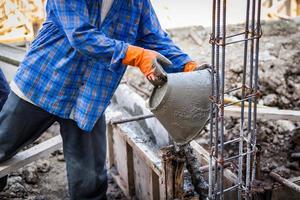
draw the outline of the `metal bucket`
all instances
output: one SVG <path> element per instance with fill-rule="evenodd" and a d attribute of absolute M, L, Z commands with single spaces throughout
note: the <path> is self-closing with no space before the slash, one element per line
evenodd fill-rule
<path fill-rule="evenodd" d="M 196 137 L 204 127 L 210 116 L 210 103 L 209 96 L 211 96 L 212 86 L 212 77 L 209 69 L 202 70 L 186 73 L 180 73 L 168 74 L 167 83 L 160 87 L 156 87 L 152 93 L 149 102 L 149 108 L 168 131 L 170 135 L 177 144 L 186 144 Z"/>

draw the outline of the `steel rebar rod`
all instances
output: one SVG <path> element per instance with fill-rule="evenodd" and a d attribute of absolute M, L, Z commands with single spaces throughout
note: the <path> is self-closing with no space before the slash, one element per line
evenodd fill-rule
<path fill-rule="evenodd" d="M 232 160 L 235 159 L 245 156 L 249 153 L 247 152 L 245 153 L 244 153 L 240 155 L 241 154 L 234 156 L 230 157 L 223 160 L 223 162 L 227 162 Z M 253 153 L 255 151 L 250 151 L 249 154 Z"/>
<path fill-rule="evenodd" d="M 247 32 L 240 32 L 242 33 L 233 34 L 225 37 L 227 38 L 227 39 L 238 36 L 243 35 L 249 33 Z"/>
<path fill-rule="evenodd" d="M 215 95 L 217 103 L 218 102 L 220 102 L 220 46 L 216 46 L 216 53 L 215 51 L 216 57 L 216 74 L 215 72 L 216 79 L 216 90 Z M 219 113 L 219 109 L 216 105 L 215 118 L 215 122 L 216 120 L 215 127 L 215 157 L 218 157 L 219 155 L 219 150 L 218 146 L 219 140 L 219 120 L 220 122 Z M 216 17 L 217 15 L 216 22 L 216 37 L 219 38 L 220 36 L 221 7 L 221 0 L 217 0 L 216 9 L 217 10 Z M 214 170 L 215 172 L 215 179 L 214 198 L 220 199 L 219 198 L 216 193 L 216 191 L 220 190 L 220 188 L 222 183 L 219 181 L 220 175 L 218 172 L 218 170 Z M 219 165 L 218 164 L 216 159 L 215 162 L 215 166 Z"/>
<path fill-rule="evenodd" d="M 211 150 L 213 146 L 213 142 L 214 124 L 214 116 L 215 106 L 213 102 L 211 102 L 210 106 L 211 110 L 210 121 L 210 135 L 209 142 L 210 148 Z M 213 174 L 212 153 L 210 153 L 209 166 L 209 190 L 208 197 L 212 199 L 213 187 L 215 185 L 215 181 L 214 183 L 212 175 Z M 213 75 L 212 76 L 212 91 L 211 96 L 213 97 L 215 94 L 215 83 L 214 79 L 215 65 L 215 44 L 212 44 L 212 52 L 211 63 Z M 213 0 L 212 13 L 212 30 L 211 37 L 214 38 L 215 36 L 215 18 L 216 18 L 215 14 L 216 4 L 216 0 Z"/>
<path fill-rule="evenodd" d="M 250 0 L 247 0 L 246 11 L 245 27 L 245 31 L 244 52 L 243 69 L 242 88 L 242 99 L 246 98 L 245 97 L 246 75 L 247 71 L 248 43 L 249 22 L 249 14 L 250 4 Z M 239 146 L 239 155 L 242 155 L 243 153 L 243 146 L 244 142 L 242 138 L 244 138 L 244 115 L 245 103 L 243 100 L 241 103 L 241 110 L 240 133 L 239 137 L 240 141 Z M 239 187 L 238 194 L 238 200 L 240 200 L 242 197 L 242 185 L 243 179 L 242 181 L 243 173 L 243 156 L 241 156 L 239 157 L 238 166 L 238 183 Z"/>
<path fill-rule="evenodd" d="M 199 170 L 204 173 L 204 172 L 208 172 L 209 170 L 209 165 L 207 165 L 200 167 L 200 169 Z M 226 162 L 225 164 L 224 162 L 224 168 L 227 168 L 231 166 L 231 163 L 230 162 Z M 220 165 L 218 165 L 217 169 L 221 168 L 220 167 Z M 212 167 L 215 168 L 215 166 Z"/>
<path fill-rule="evenodd" d="M 210 42 L 212 46 L 213 88 L 211 99 L 210 135 L 210 149 L 209 172 L 209 199 L 224 199 L 224 193 L 229 190 L 224 188 L 224 163 L 234 159 L 238 159 L 238 164 L 236 168 L 238 172 L 238 176 L 237 185 L 232 186 L 229 191 L 238 188 L 237 200 L 245 197 L 248 200 L 251 195 L 251 182 L 255 177 L 255 164 L 256 160 L 254 155 L 257 151 L 256 144 L 256 120 L 257 98 L 259 97 L 258 86 L 258 66 L 259 40 L 262 34 L 260 23 L 260 6 L 261 0 L 247 0 L 244 31 L 232 34 L 227 36 L 226 29 L 226 0 L 213 0 L 212 31 Z M 235 44 L 241 42 L 245 43 L 243 49 L 244 53 L 243 60 L 242 85 L 238 87 L 225 90 L 226 76 L 226 46 L 230 44 Z M 240 132 L 239 137 L 225 142 L 224 129 L 224 108 L 237 104 L 241 103 L 240 124 Z M 238 155 L 225 158 L 224 146 L 230 144 L 238 143 L 239 147 Z M 242 98 L 234 102 L 225 102 L 224 95 L 237 90 L 242 90 Z M 246 105 L 248 108 L 248 115 L 245 114 Z M 245 168 L 243 165 L 246 156 L 246 163 Z M 213 167 L 217 166 L 216 162 L 219 163 L 219 167 Z M 246 142 L 246 152 L 244 149 Z M 247 129 L 245 132 L 245 125 Z M 238 38 L 245 37 L 242 39 Z"/>
<path fill-rule="evenodd" d="M 259 38 L 256 39 L 255 54 L 255 61 L 254 88 L 254 93 L 258 93 L 258 74 L 259 56 L 259 42 L 260 42 Z M 253 119 L 253 138 L 254 148 L 256 145 L 257 137 L 256 139 L 257 133 L 257 104 L 258 104 L 257 100 L 257 96 L 255 96 L 254 99 Z M 257 26 L 256 28 L 258 32 L 261 32 L 261 26 L 260 22 L 261 14 L 261 0 L 258 0 L 257 10 Z M 256 172 L 256 155 L 255 153 L 252 169 L 252 181 L 255 180 Z M 260 162 L 259 165 L 257 166 L 260 166 Z"/>
<path fill-rule="evenodd" d="M 222 193 L 225 193 L 236 189 L 237 187 L 238 189 L 238 185 L 237 184 L 235 185 L 230 187 L 223 190 Z M 221 191 L 220 191 L 216 193 L 219 194 L 217 195 L 221 194 Z"/>
<path fill-rule="evenodd" d="M 251 169 L 251 153 L 250 155 L 251 148 L 250 143 L 252 140 L 253 133 L 252 132 L 252 98 L 249 98 L 248 103 L 248 128 L 247 126 L 248 132 L 247 152 L 246 161 L 246 183 L 245 181 L 246 187 L 246 198 L 249 199 L 250 189 Z M 252 90 L 253 85 L 253 81 L 254 55 L 254 42 L 252 39 L 250 42 L 250 65 L 249 82 L 249 86 Z M 255 25 L 256 2 L 256 0 L 253 0 L 252 2 L 251 27 L 251 37 L 254 37 Z"/>
<path fill-rule="evenodd" d="M 225 71 L 226 59 L 225 61 L 226 55 L 226 45 L 222 46 L 222 66 L 221 71 L 222 75 L 221 88 L 221 104 L 224 104 L 224 100 L 225 82 Z M 224 161 L 224 107 L 222 108 L 221 109 L 220 118 L 221 130 L 220 135 L 221 133 L 220 141 L 221 145 L 220 158 L 221 160 Z M 224 43 L 226 44 L 226 10 L 227 0 L 223 0 L 223 5 L 222 15 L 223 19 L 222 24 L 222 35 Z M 225 162 L 222 162 L 220 168 L 220 182 L 221 188 L 220 186 L 221 191 L 220 196 L 221 198 L 219 199 L 224 199 L 224 193 L 223 195 L 224 185 L 224 163 Z"/>
<path fill-rule="evenodd" d="M 111 124 L 121 124 L 131 122 L 142 120 L 155 117 L 155 115 L 153 114 L 147 114 L 145 115 L 141 115 L 130 117 L 123 119 L 116 119 L 111 120 Z"/>

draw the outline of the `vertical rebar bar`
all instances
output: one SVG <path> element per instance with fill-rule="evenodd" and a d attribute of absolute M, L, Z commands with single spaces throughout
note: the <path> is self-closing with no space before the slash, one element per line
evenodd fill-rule
<path fill-rule="evenodd" d="M 238 194 L 238 200 L 240 200 L 242 195 L 242 191 L 243 163 L 243 156 L 240 156 L 243 154 L 244 128 L 244 115 L 245 103 L 243 100 L 241 103 L 241 109 L 240 128 L 240 135 L 239 152 L 240 158 L 239 156 L 238 171 L 238 183 L 239 187 Z M 248 50 L 248 44 L 249 24 L 250 0 L 247 0 L 246 10 L 245 23 L 244 50 L 243 70 L 242 85 L 242 99 L 245 99 L 246 79 Z"/>
<path fill-rule="evenodd" d="M 254 93 L 257 93 L 259 88 L 258 87 L 258 74 L 259 56 L 259 47 L 260 38 L 258 38 L 254 41 L 256 41 L 255 48 L 255 66 L 254 85 Z M 254 142 L 253 148 L 257 147 L 256 146 L 256 142 L 257 126 L 257 98 L 255 95 L 254 100 L 253 119 L 253 144 Z M 257 11 L 256 33 L 256 34 L 260 34 L 261 32 L 261 26 L 260 22 L 261 16 L 261 0 L 258 0 Z M 252 181 L 255 180 L 256 172 L 256 159 L 254 159 L 252 169 Z M 253 156 L 256 157 L 256 154 Z"/>
<path fill-rule="evenodd" d="M 211 102 L 210 109 L 211 107 L 210 124 L 210 137 L 209 141 L 210 147 L 210 151 L 209 170 L 209 193 L 208 195 L 209 199 L 212 199 L 213 187 L 215 184 L 215 182 L 213 180 L 213 169 L 212 164 L 213 156 L 212 152 L 213 146 L 213 141 L 214 125 L 213 127 L 214 121 L 215 106 L 214 102 Z M 215 82 L 214 78 L 215 74 L 215 43 L 212 43 L 212 53 L 211 57 L 212 77 L 212 90 L 211 97 L 214 97 L 215 95 Z M 213 0 L 212 13 L 212 28 L 211 39 L 214 39 L 215 37 L 215 25 L 216 15 L 215 11 L 216 7 L 216 0 Z M 216 167 L 215 170 L 217 170 Z"/>
<path fill-rule="evenodd" d="M 244 39 L 230 42 L 226 42 L 226 9 L 227 0 L 213 0 L 212 13 L 212 32 L 211 36 L 212 50 L 212 70 L 213 74 L 212 83 L 213 87 L 211 108 L 210 129 L 210 142 L 209 179 L 209 199 L 224 199 L 224 193 L 238 189 L 237 199 L 245 198 L 249 200 L 251 193 L 251 181 L 255 179 L 255 161 L 256 129 L 257 99 L 256 95 L 258 91 L 258 70 L 260 27 L 260 8 L 261 0 L 247 0 L 244 33 L 233 34 L 228 37 L 232 38 L 244 34 Z M 224 105 L 224 101 L 226 85 L 226 45 L 239 43 L 244 42 L 243 49 L 244 55 L 243 59 L 242 86 L 240 88 L 242 93 L 241 104 L 240 134 L 236 139 L 239 149 L 239 154 L 233 157 L 225 158 L 225 154 L 224 146 L 227 142 L 225 140 L 224 106 L 232 106 L 230 105 Z M 238 163 L 237 167 L 238 173 L 237 183 L 228 188 L 224 188 L 224 162 L 230 159 L 237 159 Z M 248 101 L 248 122 L 245 118 L 245 101 Z M 246 157 L 246 168 L 244 171 L 244 159 Z M 244 152 L 244 143 L 246 143 L 246 152 Z M 247 123 L 247 131 L 244 130 Z M 250 25 L 251 18 L 251 27 Z"/>
<path fill-rule="evenodd" d="M 246 183 L 246 198 L 248 198 L 248 194 L 250 193 L 250 186 L 251 166 L 251 151 L 252 133 L 253 135 L 252 128 L 252 98 L 249 98 L 248 103 L 248 124 L 247 131 L 248 137 L 247 146 L 246 165 L 246 180 L 245 185 Z M 252 90 L 253 86 L 253 77 L 254 57 L 254 39 L 250 39 L 250 63 L 249 82 L 249 86 Z M 253 38 L 255 34 L 255 16 L 256 0 L 253 0 L 252 2 L 251 27 L 251 38 Z"/>
<path fill-rule="evenodd" d="M 220 46 L 218 45 L 217 44 L 215 53 L 216 57 L 216 74 L 215 72 L 216 90 L 215 98 L 218 105 L 220 102 L 220 69 Z M 219 140 L 219 125 L 220 119 L 219 112 L 219 108 L 220 107 L 216 106 L 215 117 L 215 157 L 216 157 L 214 166 L 218 166 L 219 150 L 219 144 L 218 146 Z M 217 0 L 217 4 L 216 7 L 217 11 L 216 28 L 216 37 L 219 42 L 220 38 L 220 33 L 221 9 L 221 0 Z M 219 196 L 217 194 L 217 193 L 220 189 L 222 183 L 220 182 L 219 177 L 218 171 L 216 168 L 215 173 L 215 180 L 216 184 L 215 193 L 215 197 L 213 198 L 218 198 L 219 200 Z"/>
<path fill-rule="evenodd" d="M 220 169 L 220 199 L 224 199 L 224 193 L 223 195 L 224 185 L 224 137 L 224 102 L 225 82 L 225 68 L 226 62 L 225 64 L 226 48 L 226 4 L 227 4 L 226 0 L 223 0 L 222 7 L 222 45 L 223 43 L 222 47 L 222 57 L 221 80 L 221 91 L 220 97 L 221 95 L 221 100 L 220 104 L 223 106 L 221 106 L 220 115 L 220 130 L 221 128 L 220 135 L 220 141 L 221 145 L 220 152 L 220 158 L 221 162 Z"/>

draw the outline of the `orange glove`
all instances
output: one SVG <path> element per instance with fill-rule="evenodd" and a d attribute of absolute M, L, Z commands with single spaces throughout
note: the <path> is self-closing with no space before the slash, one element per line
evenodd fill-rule
<path fill-rule="evenodd" d="M 206 63 L 199 65 L 194 61 L 191 61 L 185 64 L 183 72 L 188 72 L 200 70 L 205 69 L 210 67 L 210 65 Z"/>
<path fill-rule="evenodd" d="M 171 65 L 173 63 L 166 58 L 160 54 L 154 51 L 149 50 L 134 46 L 130 45 L 129 46 L 126 55 L 122 62 L 123 64 L 128 65 L 139 67 L 141 71 L 153 85 L 158 86 L 163 85 L 167 80 L 167 76 L 163 69 L 163 67 L 167 67 Z"/>

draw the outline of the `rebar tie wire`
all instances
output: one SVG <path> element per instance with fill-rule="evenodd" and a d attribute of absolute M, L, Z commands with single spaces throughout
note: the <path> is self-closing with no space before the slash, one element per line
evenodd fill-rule
<path fill-rule="evenodd" d="M 261 38 L 263 34 L 263 32 L 261 28 L 259 28 L 259 32 L 258 33 L 256 28 L 256 30 L 252 32 L 253 31 L 247 31 L 235 34 L 225 37 L 226 39 L 233 38 L 237 36 L 244 35 L 254 35 L 251 37 L 246 38 L 248 39 L 238 40 L 234 41 L 225 43 L 222 37 L 214 37 L 211 33 L 210 36 L 209 43 L 212 44 L 214 44 L 218 46 L 226 46 L 232 44 L 241 43 L 243 42 Z"/>
<path fill-rule="evenodd" d="M 260 23 L 261 5 L 261 0 L 247 0 L 245 27 L 245 31 L 227 36 L 226 29 L 226 0 L 213 0 L 212 13 L 212 31 L 209 41 L 212 47 L 212 59 L 211 64 L 212 72 L 212 93 L 210 97 L 211 105 L 210 132 L 209 143 L 210 147 L 209 166 L 209 199 L 224 199 L 224 193 L 232 191 L 237 191 L 237 199 L 251 199 L 251 181 L 255 180 L 255 173 L 256 153 L 258 150 L 256 146 L 256 131 L 257 100 L 261 95 L 258 85 L 259 40 L 263 34 Z M 244 46 L 244 53 L 242 79 L 242 86 L 225 90 L 226 46 L 243 42 Z M 224 132 L 224 119 L 225 107 L 233 106 L 241 103 L 240 135 L 236 138 L 229 141 L 225 141 Z M 228 188 L 224 188 L 224 164 L 230 161 L 234 167 L 235 166 L 238 172 L 236 184 Z M 224 145 L 239 143 L 239 154 L 231 157 L 225 158 L 224 153 Z M 242 99 L 229 103 L 224 103 L 224 95 L 238 90 L 242 90 Z M 248 120 L 247 131 L 244 130 L 245 112 L 246 108 L 248 109 Z M 247 156 L 247 162 L 243 170 L 243 157 Z M 231 162 L 235 159 L 239 159 L 238 164 Z M 251 69 L 248 77 L 247 69 Z M 244 39 L 235 38 L 244 36 Z M 246 151 L 244 151 L 245 145 L 246 144 Z M 248 47 L 249 42 L 250 52 Z"/>

